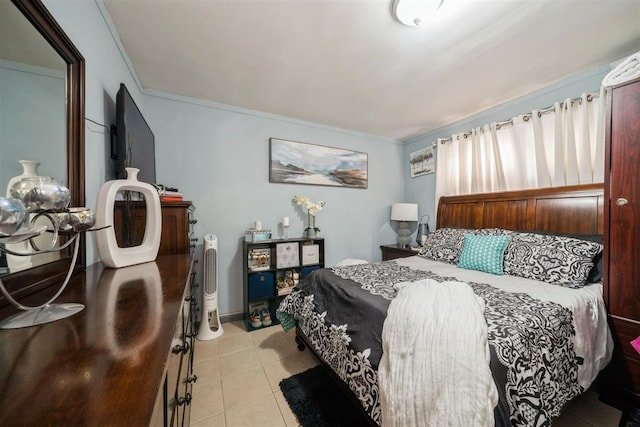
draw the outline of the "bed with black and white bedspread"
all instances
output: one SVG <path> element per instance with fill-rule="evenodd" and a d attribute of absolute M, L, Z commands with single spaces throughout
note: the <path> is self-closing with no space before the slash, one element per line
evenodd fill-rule
<path fill-rule="evenodd" d="M 566 403 L 589 387 L 599 371 L 606 366 L 611 356 L 611 338 L 607 325 L 601 283 L 587 284 L 577 289 L 511 275 L 499 275 L 459 268 L 454 264 L 426 259 L 423 255 L 396 260 L 318 270 L 307 277 L 281 304 L 278 314 L 285 330 L 297 325 L 318 354 L 348 386 L 374 421 L 381 423 L 380 391 L 378 381 L 378 369 L 382 354 L 382 332 L 388 308 L 398 292 L 394 284 L 429 279 L 437 281 L 460 281 L 468 284 L 476 295 L 484 299 L 488 341 L 491 358 L 490 367 L 500 399 L 494 411 L 495 425 L 551 426 L 553 418 L 558 416 Z M 451 322 L 456 322 L 456 313 L 451 313 Z"/>

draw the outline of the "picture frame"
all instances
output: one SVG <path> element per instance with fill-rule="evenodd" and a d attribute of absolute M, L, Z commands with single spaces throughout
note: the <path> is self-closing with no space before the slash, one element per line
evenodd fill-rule
<path fill-rule="evenodd" d="M 364 189 L 368 188 L 368 154 L 361 152 L 325 146 L 275 138 L 270 138 L 270 152 L 269 181 L 273 183 L 280 183 L 331 186 Z"/>
<path fill-rule="evenodd" d="M 423 175 L 430 174 L 435 172 L 435 155 L 433 146 L 430 146 L 410 153 L 409 158 L 411 178 Z"/>

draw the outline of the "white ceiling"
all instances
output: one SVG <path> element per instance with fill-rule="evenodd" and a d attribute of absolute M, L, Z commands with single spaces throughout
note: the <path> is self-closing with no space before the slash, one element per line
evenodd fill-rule
<path fill-rule="evenodd" d="M 103 0 L 144 88 L 187 96 L 400 140 L 411 138 L 579 73 L 618 60 L 640 48 L 640 0 L 445 0 L 435 17 L 417 27 L 404 26 L 392 18 L 389 0 Z"/>

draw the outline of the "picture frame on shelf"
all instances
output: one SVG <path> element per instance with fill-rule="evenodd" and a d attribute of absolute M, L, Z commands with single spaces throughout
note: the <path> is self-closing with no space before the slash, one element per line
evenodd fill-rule
<path fill-rule="evenodd" d="M 250 251 L 248 255 L 248 266 L 251 272 L 270 270 L 271 266 L 271 252 L 269 248 L 255 248 Z"/>

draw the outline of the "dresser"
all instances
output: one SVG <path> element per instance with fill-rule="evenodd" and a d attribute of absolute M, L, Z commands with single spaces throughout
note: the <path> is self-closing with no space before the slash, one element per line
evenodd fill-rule
<path fill-rule="evenodd" d="M 159 255 L 179 253 L 187 253 L 197 240 L 192 237 L 190 230 L 192 225 L 197 223 L 192 214 L 193 208 L 191 201 L 161 201 L 162 233 L 159 250 Z M 117 201 L 114 208 L 114 228 L 118 244 L 123 247 L 135 246 L 141 244 L 144 235 L 146 220 L 146 205 L 144 201 Z"/>
<path fill-rule="evenodd" d="M 192 257 L 188 254 L 158 256 L 157 261 L 119 269 L 106 269 L 99 263 L 74 276 L 56 302 L 71 302 L 86 305 L 82 311 L 65 319 L 33 327 L 0 331 L 0 403 L 0 425 L 147 426 L 189 425 L 191 387 L 195 379 L 191 363 L 194 337 L 192 323 Z M 29 296 L 26 302 L 39 303 L 55 290 L 55 286 Z M 10 306 L 0 310 L 0 317 L 5 317 L 16 311 Z"/>
<path fill-rule="evenodd" d="M 605 300 L 609 315 L 609 321 L 615 344 L 613 360 L 603 375 L 603 399 L 625 411 L 625 415 L 637 411 L 640 406 L 640 353 L 629 343 L 640 336 L 640 111 L 640 79 L 613 88 L 608 99 L 609 119 L 606 137 L 605 160 L 605 200 L 604 219 L 605 223 L 604 240 L 605 245 L 603 282 Z"/>

